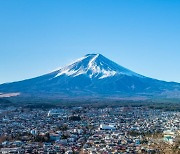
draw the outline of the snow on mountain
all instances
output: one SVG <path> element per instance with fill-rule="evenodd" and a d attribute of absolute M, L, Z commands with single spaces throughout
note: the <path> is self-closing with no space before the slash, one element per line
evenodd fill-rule
<path fill-rule="evenodd" d="M 180 92 L 180 83 L 172 83 L 158 80 L 146 77 L 138 74 L 130 70 L 123 67 L 112 61 L 100 54 L 87 54 L 87 55 L 64 67 L 58 69 L 50 73 L 34 78 L 12 83 L 8 83 L 0 85 L 0 93 L 20 93 L 21 95 L 26 94 L 39 96 L 40 94 L 44 97 L 48 97 L 51 95 L 59 97 L 63 97 L 65 96 L 70 97 L 79 96 L 105 96 L 109 97 L 140 96 L 149 96 L 147 97 L 156 96 L 169 96 L 171 91 L 174 95 L 174 91 Z"/>
<path fill-rule="evenodd" d="M 131 71 L 119 65 L 104 57 L 103 55 L 99 54 L 88 54 L 83 57 L 77 60 L 71 64 L 64 67 L 58 70 L 57 69 L 58 73 L 55 77 L 55 78 L 61 76 L 61 75 L 65 75 L 75 77 L 81 75 L 86 75 L 90 78 L 95 78 L 102 79 L 110 77 L 117 75 L 124 75 L 131 76 L 144 77 Z"/>

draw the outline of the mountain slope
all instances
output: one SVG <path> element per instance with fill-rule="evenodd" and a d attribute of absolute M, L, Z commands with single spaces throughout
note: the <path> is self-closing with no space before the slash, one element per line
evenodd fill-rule
<path fill-rule="evenodd" d="M 110 97 L 117 96 L 115 97 L 130 96 L 162 96 L 160 95 L 167 96 L 171 93 L 171 96 L 174 91 L 179 92 L 180 90 L 180 84 L 176 83 L 161 81 L 146 77 L 136 73 L 121 66 L 108 59 L 100 54 L 88 54 L 72 63 L 72 64 L 66 66 L 45 75 L 31 79 L 26 80 L 17 82 L 4 84 L 0 85 L 0 93 L 11 92 L 19 92 L 23 95 L 24 94 L 33 94 L 37 95 L 41 93 L 45 96 L 48 94 L 55 94 L 59 96 L 94 96 L 106 96 Z"/>

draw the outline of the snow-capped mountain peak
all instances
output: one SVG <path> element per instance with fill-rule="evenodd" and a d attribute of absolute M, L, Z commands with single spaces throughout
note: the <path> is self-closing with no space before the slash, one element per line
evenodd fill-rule
<path fill-rule="evenodd" d="M 130 97 L 134 96 L 138 98 L 142 96 L 142 98 L 146 97 L 156 97 L 169 96 L 170 92 L 173 93 L 174 98 L 174 91 L 179 98 L 180 90 L 180 83 L 170 83 L 146 77 L 138 74 L 119 65 L 100 54 L 89 54 L 64 67 L 58 69 L 50 73 L 44 75 L 29 79 L 17 82 L 12 83 L 8 83 L 0 85 L 0 93 L 20 93 L 22 98 L 23 94 L 26 98 L 27 95 L 37 97 L 39 101 L 40 97 L 48 98 L 52 97 L 53 99 L 60 98 L 74 98 L 78 99 L 82 97 L 92 98 L 103 97 L 119 98 Z"/>
<path fill-rule="evenodd" d="M 55 78 L 61 76 L 61 75 L 65 75 L 75 77 L 81 75 L 86 75 L 90 78 L 96 78 L 101 79 L 114 76 L 117 75 L 124 74 L 122 75 L 135 76 L 139 76 L 139 77 L 141 76 L 137 74 L 115 63 L 100 54 L 88 54 L 83 57 L 68 65 L 58 70 L 58 74 L 55 77 Z"/>

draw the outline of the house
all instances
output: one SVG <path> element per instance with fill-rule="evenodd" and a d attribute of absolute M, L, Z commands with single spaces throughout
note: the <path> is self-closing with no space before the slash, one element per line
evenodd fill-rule
<path fill-rule="evenodd" d="M 173 141 L 175 137 L 175 133 L 173 131 L 169 130 L 163 132 L 164 136 L 164 141 L 169 142 L 167 143 L 173 144 Z"/>

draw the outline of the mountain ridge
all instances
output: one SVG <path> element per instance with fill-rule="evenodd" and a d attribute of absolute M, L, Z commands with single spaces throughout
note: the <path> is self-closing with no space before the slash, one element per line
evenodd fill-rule
<path fill-rule="evenodd" d="M 36 94 L 40 93 L 45 95 L 48 94 L 56 94 L 59 96 L 65 96 L 69 97 L 78 96 L 82 97 L 85 96 L 93 96 L 94 95 L 104 97 L 102 96 L 113 97 L 121 97 L 125 95 L 130 96 L 165 97 L 169 97 L 173 95 L 173 91 L 176 91 L 176 96 L 180 96 L 177 94 L 180 90 L 180 83 L 162 81 L 147 77 L 134 72 L 112 61 L 100 54 L 88 54 L 72 63 L 54 71 L 50 73 L 37 77 L 16 82 L 10 83 L 0 84 L 0 93 L 13 92 L 17 92 L 23 94 Z"/>

